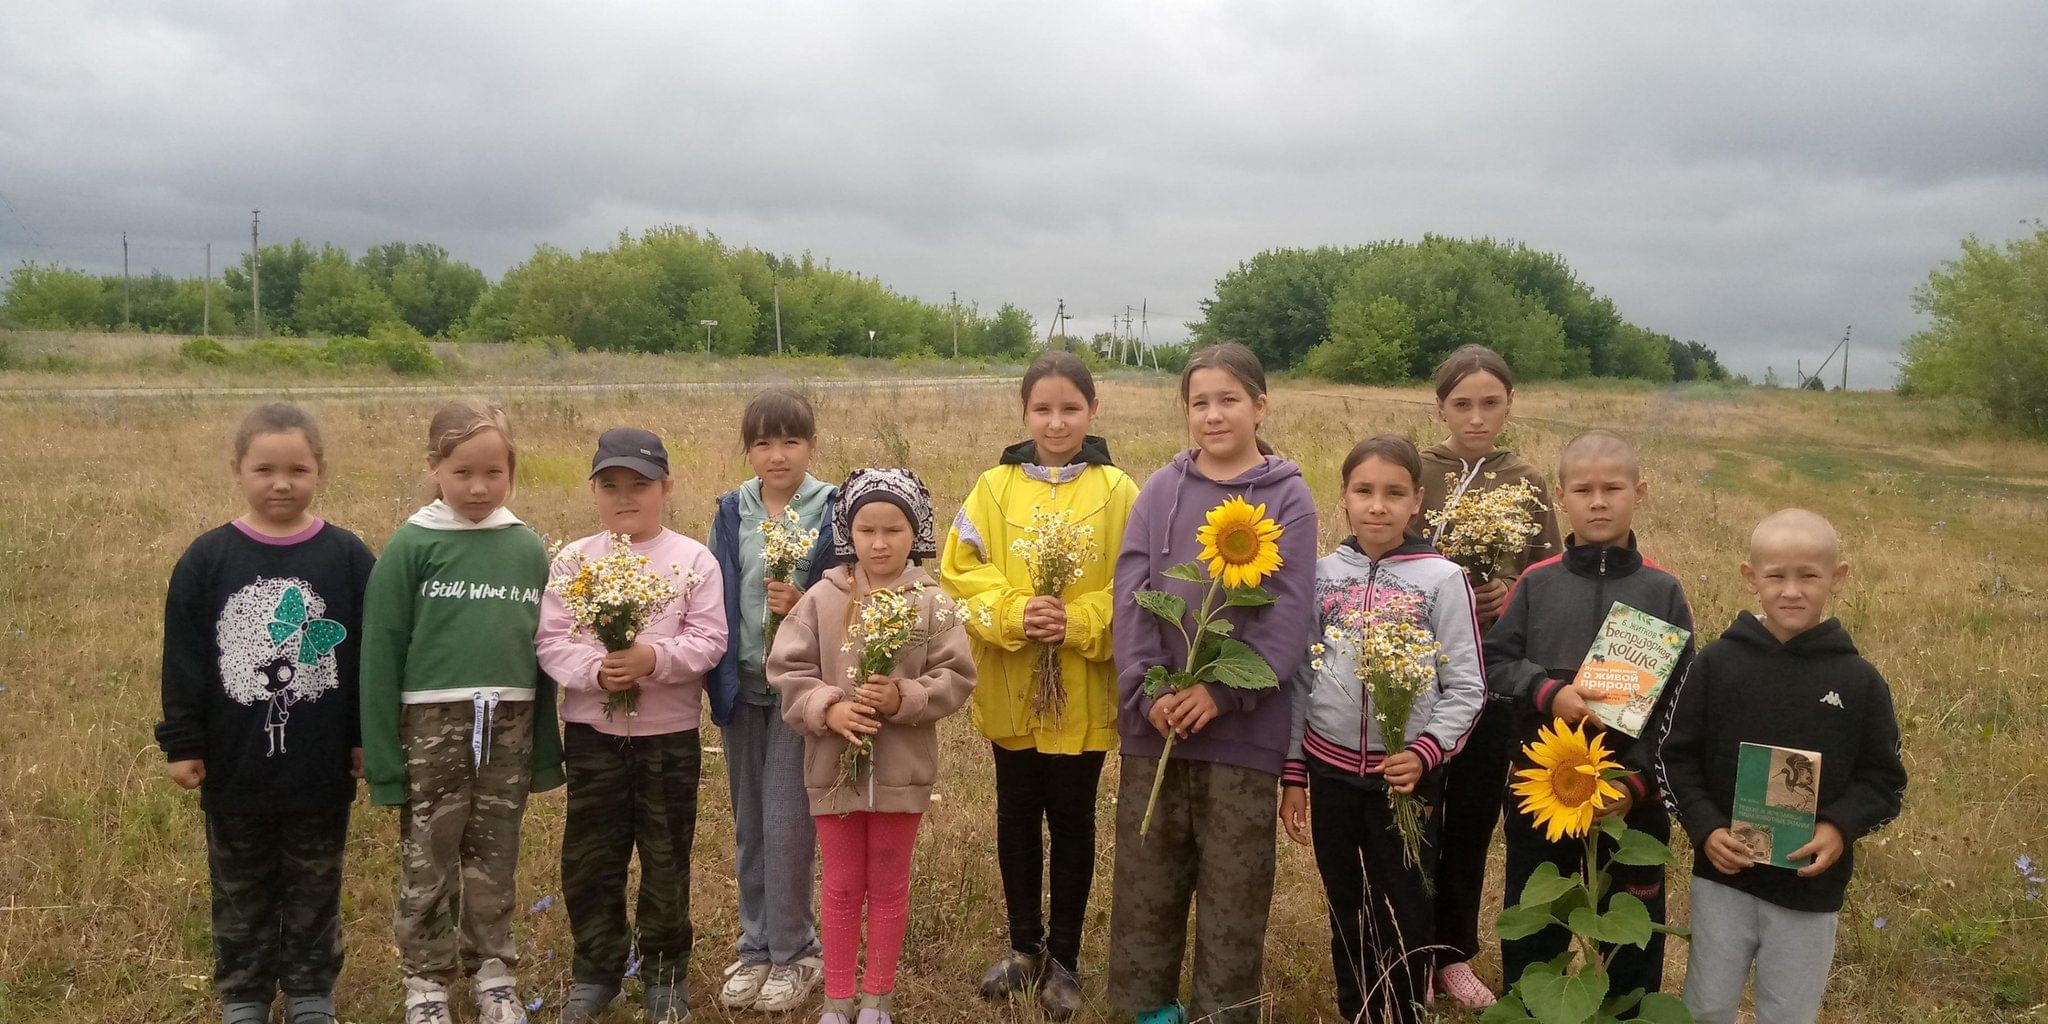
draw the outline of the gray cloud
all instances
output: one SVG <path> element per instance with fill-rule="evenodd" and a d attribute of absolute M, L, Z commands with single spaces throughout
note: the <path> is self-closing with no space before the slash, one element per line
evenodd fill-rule
<path fill-rule="evenodd" d="M 2048 9 L 2022 0 L 1957 7 L 1839 2 L 1648 7 L 1617 0 L 1576 4 L 1043 4 L 1003 9 L 928 2 L 596 5 L 347 3 L 160 5 L 54 0 L 0 18 L 0 219 L 0 262 L 49 258 L 98 270 L 118 268 L 120 231 L 137 241 L 136 264 L 196 273 L 205 240 L 223 265 L 247 244 L 247 210 L 263 207 L 267 238 L 329 240 L 355 249 L 390 238 L 435 239 L 496 275 L 540 245 L 603 247 L 618 231 L 674 221 L 776 251 L 808 250 L 927 298 L 1020 303 L 1045 319 L 1062 296 L 1087 331 L 1144 299 L 1157 337 L 1177 337 L 1218 275 L 1259 249 L 1444 233 L 1493 235 L 1560 252 L 1635 322 L 1715 346 L 1740 371 L 1819 358 L 1850 322 L 1860 338 L 1855 384 L 1888 384 L 1896 343 L 1917 327 L 1910 292 L 1965 234 L 2007 238 L 2048 209 L 2048 65 L 2037 58 Z"/>

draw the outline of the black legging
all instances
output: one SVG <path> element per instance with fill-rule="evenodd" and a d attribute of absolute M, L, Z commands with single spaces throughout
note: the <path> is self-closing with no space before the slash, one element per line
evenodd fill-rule
<path fill-rule="evenodd" d="M 1438 966 L 1467 962 L 1477 955 L 1479 947 L 1479 924 L 1488 856 L 1508 792 L 1513 706 L 1499 701 L 1487 701 L 1461 752 L 1445 764 L 1440 820 L 1440 853 L 1435 874 L 1434 939 Z"/>
<path fill-rule="evenodd" d="M 1042 950 L 1068 971 L 1076 971 L 1087 905 L 1095 864 L 1095 833 L 1098 785 L 1105 758 L 1104 751 L 1065 755 L 1045 754 L 1035 749 L 1009 750 L 995 745 L 997 805 L 997 850 L 1014 950 L 1032 955 Z M 1046 831 L 1050 831 L 1050 931 L 1040 915 Z"/>

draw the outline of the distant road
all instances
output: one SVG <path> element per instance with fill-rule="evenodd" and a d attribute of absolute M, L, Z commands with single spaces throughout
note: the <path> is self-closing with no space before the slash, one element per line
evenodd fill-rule
<path fill-rule="evenodd" d="M 750 390 L 779 385 L 824 390 L 935 390 L 1016 385 L 1017 378 L 990 376 L 895 378 L 813 378 L 786 380 L 698 381 L 675 382 L 522 384 L 461 383 L 386 386 L 344 385 L 252 387 L 86 387 L 0 388 L 0 399 L 17 400 L 78 399 L 158 399 L 296 397 L 368 397 L 438 395 L 469 391 L 503 394 L 587 394 L 629 392 L 676 393 L 712 393 Z"/>

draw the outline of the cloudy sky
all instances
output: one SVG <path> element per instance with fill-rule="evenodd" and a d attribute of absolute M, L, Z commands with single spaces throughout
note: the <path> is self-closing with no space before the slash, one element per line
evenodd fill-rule
<path fill-rule="evenodd" d="M 540 245 L 602 247 L 619 231 L 680 222 L 776 252 L 809 251 L 934 301 L 1018 302 L 1046 322 L 1061 297 L 1086 332 L 1144 301 L 1155 337 L 1176 338 L 1222 272 L 1261 249 L 1448 234 L 1505 237 L 1561 253 L 1633 322 L 1712 345 L 1739 371 L 1814 363 L 1854 323 L 1853 385 L 1890 384 L 1898 341 L 1918 327 L 1910 292 L 1964 237 L 2015 238 L 2048 210 L 2048 6 L 2037 2 L 1746 2 L 1112 3 L 1060 0 L 1014 5 L 922 1 L 685 3 L 105 2 L 6 3 L 0 28 L 0 267 L 31 259 L 116 271 L 125 229 L 138 267 L 197 274 L 208 240 L 218 267 L 247 247 L 249 209 L 261 207 L 266 241 L 299 236 L 358 249 L 387 239 L 434 240 L 495 276 Z"/>

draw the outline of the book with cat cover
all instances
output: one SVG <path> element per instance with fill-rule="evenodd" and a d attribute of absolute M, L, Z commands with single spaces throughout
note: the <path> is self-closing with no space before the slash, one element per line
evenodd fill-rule
<path fill-rule="evenodd" d="M 1809 862 L 1791 862 L 1786 857 L 1812 840 L 1816 821 L 1818 782 L 1822 755 L 1817 752 L 1745 742 L 1740 746 L 1730 832 L 1749 849 L 1757 863 L 1792 869 L 1807 867 Z"/>
<path fill-rule="evenodd" d="M 1573 681 L 1598 692 L 1599 697 L 1587 697 L 1592 709 L 1606 727 L 1639 738 L 1656 699 L 1665 686 L 1690 637 L 1690 631 L 1617 601 L 1611 608 Z"/>

